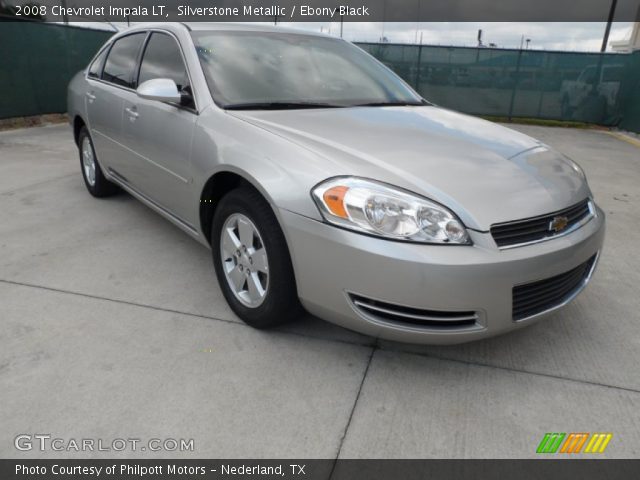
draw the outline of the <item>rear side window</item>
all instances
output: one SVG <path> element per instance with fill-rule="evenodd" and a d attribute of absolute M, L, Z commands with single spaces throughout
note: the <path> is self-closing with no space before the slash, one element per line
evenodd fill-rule
<path fill-rule="evenodd" d="M 94 78 L 99 78 L 101 74 L 102 69 L 107 53 L 109 49 L 105 48 L 95 59 L 89 67 L 88 76 Z"/>
<path fill-rule="evenodd" d="M 189 84 L 186 68 L 177 42 L 170 35 L 154 32 L 151 36 L 145 50 L 141 64 L 138 82 L 139 85 L 148 80 L 159 78 L 168 78 L 174 80 L 180 92 L 190 85 Z"/>
<path fill-rule="evenodd" d="M 134 88 L 135 84 L 134 80 L 137 58 L 141 46 L 146 34 L 144 32 L 127 36 L 117 40 L 109 52 L 104 68 L 102 78 L 106 81 L 129 88 Z"/>

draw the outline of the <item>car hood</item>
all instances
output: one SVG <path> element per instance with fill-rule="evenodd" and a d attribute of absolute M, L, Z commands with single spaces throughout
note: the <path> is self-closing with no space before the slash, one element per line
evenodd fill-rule
<path fill-rule="evenodd" d="M 323 163 L 323 171 L 326 176 L 349 175 L 371 178 L 398 186 L 430 198 L 452 209 L 469 228 L 486 231 L 492 224 L 546 214 L 569 206 L 589 196 L 589 190 L 581 170 L 572 161 L 533 138 L 494 123 L 433 106 L 418 107 L 361 107 L 326 109 L 235 111 L 229 113 L 317 153 Z"/>

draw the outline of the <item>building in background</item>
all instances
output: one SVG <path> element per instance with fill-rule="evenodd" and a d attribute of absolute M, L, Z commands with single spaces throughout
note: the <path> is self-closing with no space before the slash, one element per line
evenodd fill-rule
<path fill-rule="evenodd" d="M 630 36 L 627 40 L 611 41 L 610 46 L 614 52 L 623 53 L 629 53 L 640 49 L 640 22 L 635 22 L 633 25 Z"/>

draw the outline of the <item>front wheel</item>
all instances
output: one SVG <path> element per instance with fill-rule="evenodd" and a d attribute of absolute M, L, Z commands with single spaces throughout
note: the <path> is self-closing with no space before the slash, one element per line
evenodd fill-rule
<path fill-rule="evenodd" d="M 270 206 L 258 192 L 248 187 L 244 187 L 232 191 L 223 197 L 215 211 L 211 232 L 213 261 L 217 277 L 225 298 L 232 309 L 244 322 L 256 328 L 267 328 L 291 321 L 301 314 L 302 309 L 298 298 L 292 264 L 284 236 Z"/>

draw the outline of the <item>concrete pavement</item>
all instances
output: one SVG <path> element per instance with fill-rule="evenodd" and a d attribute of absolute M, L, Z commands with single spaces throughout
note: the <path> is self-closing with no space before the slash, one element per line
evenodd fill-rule
<path fill-rule="evenodd" d="M 545 432 L 611 432 L 615 435 L 603 458 L 638 458 L 640 454 L 640 259 L 640 148 L 600 131 L 515 126 L 568 154 L 585 169 L 596 199 L 608 216 L 607 244 L 593 282 L 574 304 L 546 321 L 502 337 L 455 347 L 423 347 L 376 341 L 308 316 L 278 331 L 260 332 L 243 325 L 228 308 L 215 281 L 209 251 L 126 194 L 96 201 L 85 191 L 70 130 L 64 125 L 0 132 L 0 426 L 0 458 L 165 457 L 432 458 L 531 458 Z M 193 452 L 20 452 L 14 448 L 15 435 L 45 433 L 65 439 L 98 438 L 193 438 Z"/>

